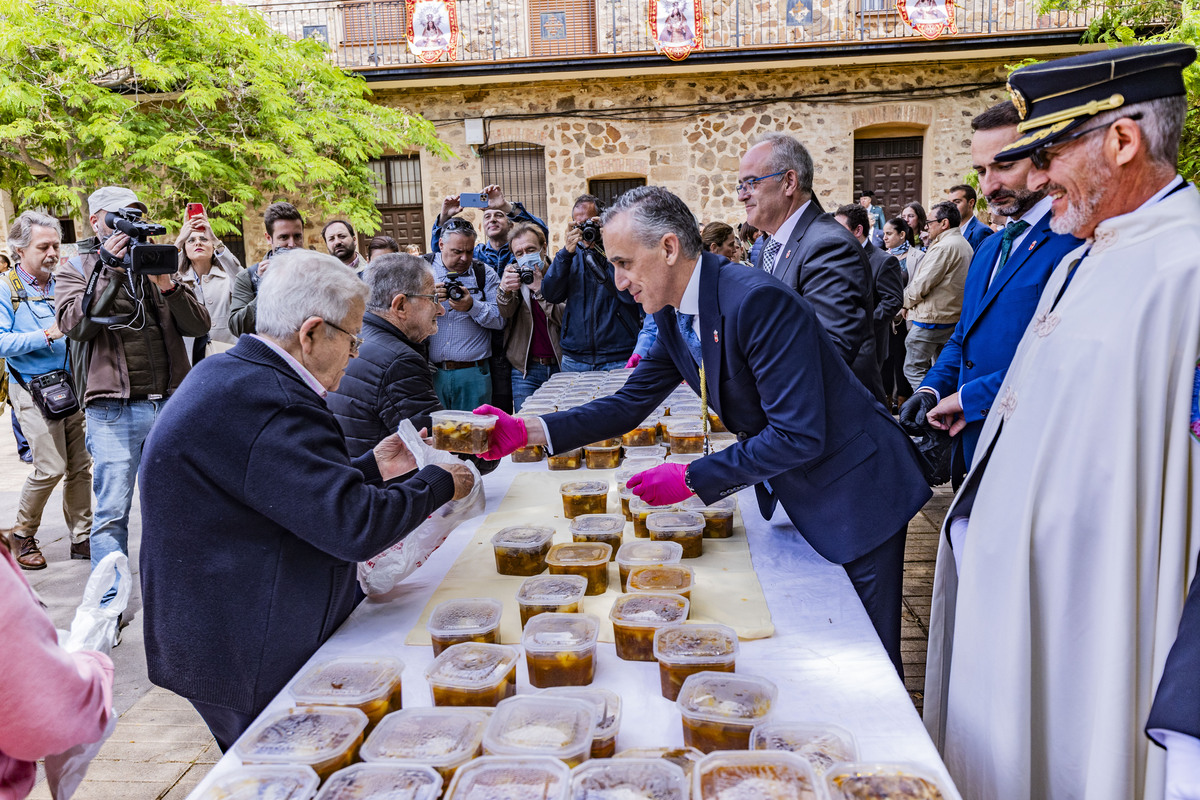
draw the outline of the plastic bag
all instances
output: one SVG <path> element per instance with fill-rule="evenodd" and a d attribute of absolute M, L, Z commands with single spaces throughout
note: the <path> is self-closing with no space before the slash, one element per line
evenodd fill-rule
<path fill-rule="evenodd" d="M 86 584 L 81 602 L 76 611 L 67 639 L 62 646 L 72 652 L 90 650 L 108 654 L 116 642 L 118 617 L 127 607 L 132 588 L 132 579 L 127 556 L 120 552 L 113 552 L 105 556 L 93 570 Z M 99 605 L 104 595 L 119 577 L 119 583 L 115 598 L 103 608 Z"/>
<path fill-rule="evenodd" d="M 485 501 L 481 477 L 474 464 L 459 459 L 450 453 L 433 449 L 420 438 L 410 420 L 403 420 L 399 427 L 398 434 L 415 458 L 418 469 L 430 465 L 465 465 L 472 473 L 475 482 L 467 496 L 457 501 L 450 501 L 438 509 L 424 522 L 402 540 L 374 558 L 359 564 L 357 574 L 360 585 L 368 595 L 379 595 L 387 592 L 422 565 L 460 523 L 483 512 Z"/>
<path fill-rule="evenodd" d="M 46 757 L 44 761 L 48 787 L 54 800 L 68 800 L 74 793 L 85 777 L 89 764 L 113 733 L 117 720 L 116 713 L 110 713 L 108 723 L 100 739 L 93 743 L 77 745 L 62 753 Z"/>

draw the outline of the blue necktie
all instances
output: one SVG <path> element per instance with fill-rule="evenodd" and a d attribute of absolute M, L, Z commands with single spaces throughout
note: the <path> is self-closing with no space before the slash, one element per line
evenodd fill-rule
<path fill-rule="evenodd" d="M 698 336 L 693 328 L 693 323 L 696 315 L 679 313 L 677 311 L 677 321 L 681 335 L 682 335 L 690 353 L 698 366 L 702 365 L 702 359 L 701 344 Z"/>

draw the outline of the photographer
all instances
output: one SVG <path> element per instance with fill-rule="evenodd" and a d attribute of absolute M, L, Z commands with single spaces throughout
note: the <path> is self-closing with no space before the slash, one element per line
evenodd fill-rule
<path fill-rule="evenodd" d="M 91 542 L 92 567 L 111 551 L 127 552 L 129 511 L 143 444 L 156 418 L 190 368 L 184 337 L 203 337 L 210 329 L 210 316 L 189 288 L 177 283 L 172 274 L 148 274 L 131 269 L 131 236 L 113 230 L 114 213 L 129 208 L 146 209 L 130 189 L 106 186 L 88 197 L 89 219 L 99 238 L 80 243 L 80 253 L 56 274 L 57 327 L 72 340 L 71 357 L 76 390 L 87 415 L 87 448 L 93 460 L 95 506 Z M 170 265 L 174 270 L 177 256 L 171 256 Z"/>
<path fill-rule="evenodd" d="M 292 249 L 303 247 L 304 223 L 299 211 L 290 203 L 279 202 L 269 205 L 264 214 L 266 236 L 270 249 L 264 259 L 240 273 L 234 281 L 228 319 L 228 329 L 235 336 L 256 332 L 257 293 L 259 284 L 274 256 Z"/>
<path fill-rule="evenodd" d="M 582 195 L 576 200 L 572 212 L 574 221 L 567 231 L 565 247 L 557 253 L 543 280 L 541 293 L 547 302 L 565 304 L 561 345 L 563 371 L 601 371 L 623 368 L 633 353 L 642 324 L 642 313 L 639 305 L 627 291 L 619 291 L 614 284 L 614 269 L 604 255 L 599 222 L 600 206 L 598 199 L 591 195 Z"/>
<path fill-rule="evenodd" d="M 436 332 L 429 339 L 429 355 L 436 368 L 434 383 L 439 400 L 446 409 L 469 410 L 488 402 L 493 395 L 489 359 L 492 354 L 492 332 L 503 329 L 504 323 L 497 306 L 498 277 L 492 268 L 472 258 L 477 234 L 472 225 L 464 219 L 451 219 L 442 227 L 439 252 L 432 258 L 438 299 L 445 302 L 447 311 Z"/>
<path fill-rule="evenodd" d="M 501 315 L 509 321 L 506 355 L 513 368 L 511 379 L 514 411 L 519 411 L 525 400 L 552 375 L 560 371 L 560 340 L 563 305 L 548 303 L 541 294 L 542 282 L 547 265 L 545 236 L 541 229 L 529 223 L 520 223 L 511 230 L 510 245 L 515 261 L 505 269 L 499 287 L 498 305 Z"/>

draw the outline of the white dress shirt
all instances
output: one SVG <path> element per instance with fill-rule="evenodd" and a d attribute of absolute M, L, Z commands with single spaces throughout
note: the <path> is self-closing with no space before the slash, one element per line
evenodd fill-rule
<path fill-rule="evenodd" d="M 780 244 L 780 253 L 777 253 L 775 264 L 778 264 L 782 253 L 782 247 L 787 242 L 800 218 L 812 202 L 811 198 L 802 205 L 781 224 L 774 234 L 768 234 L 770 238 Z"/>
<path fill-rule="evenodd" d="M 1051 197 L 1047 196 L 1040 200 L 1023 215 L 1019 217 L 1011 217 L 1009 225 L 1016 221 L 1025 221 L 1030 224 L 1022 233 L 1013 239 L 1010 251 L 1010 259 L 1017 253 L 1020 247 L 1035 227 L 1039 225 L 1044 217 L 1049 214 L 1053 201 Z M 996 276 L 996 267 L 999 262 L 999 250 L 991 268 L 991 275 L 989 279 L 989 285 Z M 999 235 L 1004 235 L 1002 230 Z"/>
<path fill-rule="evenodd" d="M 327 390 L 314 375 L 287 351 L 272 340 L 257 334 L 246 334 L 260 341 L 282 357 L 285 361 L 308 386 L 322 398 L 327 397 Z"/>

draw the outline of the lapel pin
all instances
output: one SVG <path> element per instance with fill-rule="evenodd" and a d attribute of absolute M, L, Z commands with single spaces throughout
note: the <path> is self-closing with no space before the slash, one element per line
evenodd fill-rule
<path fill-rule="evenodd" d="M 790 248 L 789 250 L 785 252 L 785 258 L 790 258 L 791 252 Z"/>
<path fill-rule="evenodd" d="M 719 344 L 719 337 L 718 333 L 715 329 L 713 332 L 713 339 L 715 344 Z"/>

